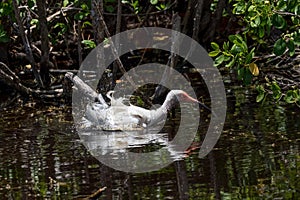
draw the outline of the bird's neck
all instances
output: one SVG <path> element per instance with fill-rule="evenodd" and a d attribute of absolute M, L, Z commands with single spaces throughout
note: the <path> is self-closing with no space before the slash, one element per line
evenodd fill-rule
<path fill-rule="evenodd" d="M 167 97 L 163 104 L 160 108 L 165 110 L 166 113 L 168 111 L 171 110 L 171 108 L 175 105 L 176 101 L 173 95 L 172 97 L 167 96 Z"/>

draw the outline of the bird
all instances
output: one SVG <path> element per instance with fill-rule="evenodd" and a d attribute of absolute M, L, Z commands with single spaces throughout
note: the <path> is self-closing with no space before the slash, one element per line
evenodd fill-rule
<path fill-rule="evenodd" d="M 168 93 L 164 102 L 159 108 L 150 110 L 130 104 L 128 105 L 124 104 L 124 100 L 129 100 L 123 97 L 116 99 L 113 96 L 114 91 L 109 91 L 106 96 L 110 99 L 110 107 L 103 99 L 100 93 L 99 95 L 102 101 L 98 102 L 94 102 L 87 105 L 85 114 L 85 118 L 94 125 L 98 126 L 102 126 L 103 130 L 129 130 L 137 128 L 141 128 L 143 129 L 155 126 L 165 122 L 167 115 L 168 111 L 175 106 L 177 102 L 185 102 L 196 103 L 210 111 L 210 109 L 204 104 L 200 102 L 196 99 L 188 95 L 185 91 L 181 90 L 170 90 L 170 92 Z"/>

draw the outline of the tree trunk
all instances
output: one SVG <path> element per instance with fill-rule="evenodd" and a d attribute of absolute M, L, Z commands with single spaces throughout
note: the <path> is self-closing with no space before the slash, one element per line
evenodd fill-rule
<path fill-rule="evenodd" d="M 50 85 L 49 66 L 49 47 L 48 30 L 47 26 L 46 9 L 46 0 L 38 0 L 40 1 L 36 1 L 38 10 L 39 18 L 39 23 L 41 35 L 41 50 L 42 52 L 40 64 L 40 75 L 44 85 L 46 87 Z"/>

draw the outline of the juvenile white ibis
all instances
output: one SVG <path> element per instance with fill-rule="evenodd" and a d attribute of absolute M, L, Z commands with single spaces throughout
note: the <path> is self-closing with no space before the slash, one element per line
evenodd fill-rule
<path fill-rule="evenodd" d="M 99 125 L 105 127 L 110 130 L 122 130 L 134 128 L 145 128 L 155 126 L 159 123 L 164 122 L 166 118 L 168 110 L 169 110 L 178 102 L 186 102 L 197 103 L 206 109 L 210 110 L 208 107 L 190 96 L 185 92 L 181 90 L 171 90 L 168 94 L 162 106 L 154 110 L 147 110 L 147 109 L 132 105 L 127 105 L 123 103 L 124 98 L 115 99 L 113 96 L 113 92 L 111 91 L 107 93 L 107 97 L 111 100 L 111 104 L 109 107 L 103 100 L 101 103 L 97 103 L 89 104 L 86 111 L 86 117 L 89 121 L 95 125 Z"/>

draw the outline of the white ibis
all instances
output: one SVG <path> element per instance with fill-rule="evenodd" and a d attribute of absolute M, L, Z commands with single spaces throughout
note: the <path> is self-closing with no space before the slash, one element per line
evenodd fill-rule
<path fill-rule="evenodd" d="M 129 130 L 132 128 L 145 128 L 155 126 L 160 123 L 165 121 L 168 111 L 175 105 L 177 101 L 181 102 L 185 102 L 198 103 L 203 107 L 209 110 L 209 108 L 197 100 L 188 95 L 187 93 L 181 90 L 171 90 L 168 94 L 162 106 L 154 110 L 147 110 L 147 109 L 132 105 L 127 105 L 123 103 L 124 98 L 120 98 L 116 99 L 113 96 L 113 91 L 108 92 L 107 97 L 111 100 L 111 104 L 109 107 L 105 102 L 89 104 L 86 111 L 86 117 L 92 124 L 101 126 L 108 130 Z"/>

